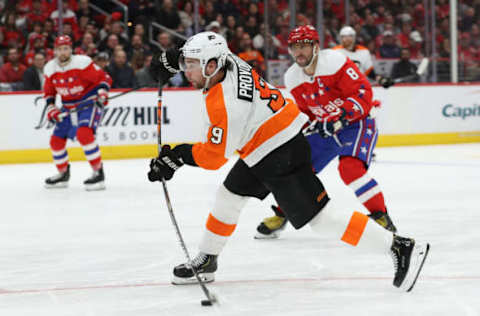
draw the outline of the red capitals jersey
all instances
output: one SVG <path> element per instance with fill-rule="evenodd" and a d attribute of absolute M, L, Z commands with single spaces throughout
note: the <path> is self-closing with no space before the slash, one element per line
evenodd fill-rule
<path fill-rule="evenodd" d="M 319 50 L 317 63 L 314 75 L 310 76 L 304 73 L 303 69 L 295 63 L 289 68 L 285 74 L 285 83 L 288 90 L 295 99 L 297 104 L 302 112 L 308 114 L 311 120 L 317 119 L 319 121 L 334 119 L 342 114 L 341 108 L 346 111 L 346 117 L 349 122 L 355 122 L 367 117 L 372 106 L 372 88 L 367 78 L 352 61 L 339 51 L 329 49 Z"/>
<path fill-rule="evenodd" d="M 74 108 L 79 104 L 88 100 L 92 100 L 96 98 L 97 90 L 101 88 L 109 90 L 112 80 L 110 76 L 98 66 L 93 63 L 90 57 L 82 55 L 72 55 L 71 60 L 68 64 L 63 67 L 59 65 L 57 57 L 48 62 L 44 68 L 44 75 L 45 79 L 44 90 L 44 97 L 48 103 L 53 98 L 54 103 L 56 94 L 60 94 L 65 107 L 70 108 Z"/>

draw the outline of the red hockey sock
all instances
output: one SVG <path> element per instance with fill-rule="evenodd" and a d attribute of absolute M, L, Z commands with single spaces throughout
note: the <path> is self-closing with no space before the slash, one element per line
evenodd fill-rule
<path fill-rule="evenodd" d="M 59 136 L 52 135 L 50 139 L 50 146 L 54 162 L 59 172 L 64 173 L 67 169 L 67 167 L 69 163 L 68 154 L 66 150 L 66 139 L 58 137 Z"/>
<path fill-rule="evenodd" d="M 82 126 L 77 129 L 77 135 L 76 133 L 77 138 L 81 145 L 84 151 L 86 157 L 93 169 L 96 170 L 100 169 L 102 164 L 101 159 L 101 155 L 99 147 L 95 139 L 93 131 L 91 128 Z"/>
<path fill-rule="evenodd" d="M 349 156 L 341 156 L 338 168 L 339 172 L 342 179 L 355 193 L 360 202 L 371 212 L 379 211 L 386 212 L 386 208 L 383 195 L 376 181 L 368 175 L 364 162 L 356 158 Z"/>

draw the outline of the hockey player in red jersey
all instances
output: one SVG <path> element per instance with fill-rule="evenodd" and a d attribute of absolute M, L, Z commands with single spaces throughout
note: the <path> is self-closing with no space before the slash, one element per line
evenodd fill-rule
<path fill-rule="evenodd" d="M 77 139 L 83 148 L 85 155 L 93 170 L 92 176 L 84 181 L 85 190 L 98 190 L 105 189 L 104 180 L 104 174 L 99 146 L 94 136 L 102 114 L 102 106 L 107 104 L 111 80 L 110 76 L 92 62 L 89 56 L 72 55 L 72 40 L 68 35 L 56 37 L 55 44 L 56 58 L 47 63 L 44 69 L 45 82 L 44 87 L 44 96 L 47 106 L 47 118 L 56 124 L 50 140 L 50 146 L 55 164 L 59 173 L 45 180 L 45 187 L 50 188 L 67 187 L 70 176 L 70 169 L 68 155 L 66 148 L 67 139 Z M 62 106 L 59 110 L 55 105 L 55 98 L 58 93 L 61 97 Z M 78 107 L 77 111 L 71 111 Z"/>
<path fill-rule="evenodd" d="M 375 180 L 367 172 L 377 140 L 378 132 L 375 119 L 369 116 L 372 105 L 372 88 L 367 78 L 358 68 L 355 63 L 339 51 L 330 49 L 320 50 L 318 43 L 319 39 L 317 31 L 311 26 L 299 26 L 289 34 L 289 50 L 295 62 L 285 73 L 285 86 L 295 99 L 301 111 L 310 117 L 310 125 L 303 130 L 310 144 L 312 153 L 312 164 L 315 172 L 319 173 L 332 159 L 339 156 L 338 170 L 342 179 L 355 193 L 358 199 L 368 210 L 372 219 L 389 231 L 396 232 L 396 228 L 387 212 L 382 191 Z M 276 215 L 265 219 L 257 228 L 256 239 L 277 238 L 281 230 L 285 227 L 286 219 L 279 207 L 273 206 Z"/>

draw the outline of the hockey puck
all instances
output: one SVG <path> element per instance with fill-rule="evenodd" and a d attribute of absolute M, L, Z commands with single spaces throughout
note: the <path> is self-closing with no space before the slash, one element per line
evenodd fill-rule
<path fill-rule="evenodd" d="M 212 301 L 208 300 L 202 300 L 201 303 L 202 306 L 212 306 Z"/>

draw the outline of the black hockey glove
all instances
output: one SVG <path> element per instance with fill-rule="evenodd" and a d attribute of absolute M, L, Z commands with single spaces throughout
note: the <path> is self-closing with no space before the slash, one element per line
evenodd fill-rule
<path fill-rule="evenodd" d="M 148 179 L 152 182 L 159 181 L 163 178 L 166 180 L 170 180 L 177 169 L 184 165 L 184 164 L 181 158 L 173 151 L 171 149 L 169 145 L 163 145 L 159 157 L 152 159 L 150 163 L 150 170 L 148 173 Z"/>
<path fill-rule="evenodd" d="M 386 89 L 394 85 L 394 82 L 392 78 L 388 77 L 379 76 L 381 77 L 378 79 L 378 83 L 384 87 Z"/>
<path fill-rule="evenodd" d="M 310 125 L 303 129 L 303 134 L 306 136 L 317 133 L 324 138 L 332 136 L 349 124 L 346 118 L 346 111 L 341 108 L 342 112 L 341 116 L 333 120 L 326 120 L 322 122 L 316 121 L 318 120 L 313 121 Z"/>
<path fill-rule="evenodd" d="M 165 83 L 174 75 L 180 71 L 179 62 L 180 50 L 172 48 L 168 50 L 154 56 L 150 65 L 149 70 L 150 73 L 155 80 Z"/>

